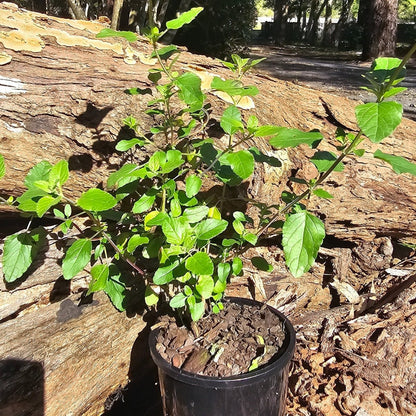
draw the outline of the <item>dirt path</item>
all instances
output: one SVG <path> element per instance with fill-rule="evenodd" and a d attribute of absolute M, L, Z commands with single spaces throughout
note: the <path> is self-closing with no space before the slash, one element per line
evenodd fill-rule
<path fill-rule="evenodd" d="M 341 53 L 335 57 L 331 54 L 320 53 L 310 48 L 300 47 L 282 47 L 263 45 L 255 45 L 250 48 L 252 58 L 264 57 L 268 58 L 259 64 L 258 69 L 273 77 L 298 83 L 309 87 L 359 100 L 366 101 L 372 100 L 372 95 L 361 89 L 366 83 L 362 76 L 370 66 L 370 62 L 361 62 L 350 53 L 346 54 Z M 403 104 L 405 116 L 416 121 L 416 66 L 414 61 L 408 66 L 406 80 L 401 84 L 409 89 L 394 98 Z"/>

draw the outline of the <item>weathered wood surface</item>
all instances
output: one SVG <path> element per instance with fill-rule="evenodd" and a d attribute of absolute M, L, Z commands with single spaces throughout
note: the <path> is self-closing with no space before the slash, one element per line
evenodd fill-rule
<path fill-rule="evenodd" d="M 103 27 L 96 23 L 71 21 L 19 10 L 3 2 L 0 6 L 0 52 L 11 57 L 10 63 L 0 66 L 0 153 L 6 157 L 7 174 L 0 184 L 0 194 L 19 195 L 22 191 L 23 178 L 32 165 L 44 159 L 53 163 L 62 158 L 69 160 L 72 176 L 65 189 L 74 198 L 90 186 L 98 186 L 120 163 L 120 156 L 114 150 L 123 118 L 133 113 L 145 129 L 152 121 L 142 113 L 147 101 L 139 96 L 128 96 L 122 92 L 127 87 L 150 87 L 147 77 L 148 66 L 138 60 L 134 66 L 126 63 L 125 44 L 109 40 L 97 40 L 94 35 Z M 59 311 L 67 305 L 74 305 L 87 284 L 86 276 L 79 276 L 61 292 L 55 282 L 60 275 L 59 260 L 63 254 L 51 243 L 38 264 L 20 286 L 11 288 L 0 281 L 0 359 L 19 359 L 42 364 L 45 401 L 44 413 L 49 416 L 99 414 L 109 393 L 126 381 L 129 357 L 135 338 L 144 325 L 140 318 L 129 318 L 114 311 L 105 296 L 96 296 L 91 306 L 71 306 L 70 310 L 83 312 L 76 318 L 58 323 Z M 358 161 L 347 161 L 345 173 L 334 173 L 326 188 L 336 197 L 332 201 L 312 200 L 309 205 L 322 215 L 329 235 L 333 238 L 330 250 L 324 250 L 310 274 L 296 281 L 288 278 L 278 248 L 273 246 L 261 253 L 276 267 L 274 277 L 249 270 L 231 286 L 230 293 L 265 298 L 297 317 L 302 315 L 302 309 L 314 310 L 329 309 L 332 299 L 330 287 L 324 283 L 330 272 L 358 290 L 392 262 L 394 241 L 415 242 L 416 218 L 416 181 L 408 175 L 393 175 L 388 167 L 368 154 Z M 289 126 L 307 130 L 317 128 L 330 138 L 338 124 L 356 130 L 353 101 L 254 73 L 247 80 L 260 88 L 260 98 L 255 97 L 256 113 L 262 123 Z M 289 175 L 296 173 L 309 179 L 315 172 L 303 157 L 311 149 L 305 148 L 300 151 L 290 152 L 290 161 L 281 154 L 284 170 L 256 170 L 257 177 L 248 187 L 248 194 L 274 204 Z M 384 152 L 399 154 L 416 161 L 416 123 L 406 120 L 381 147 Z M 180 59 L 183 66 L 196 65 L 208 72 L 226 76 L 226 72 L 217 61 L 185 52 Z M 0 208 L 0 239 L 8 232 L 25 226 L 16 213 Z M 149 52 L 144 43 L 139 42 L 132 47 L 138 52 Z M 256 144 L 267 151 L 267 145 L 262 142 Z M 329 142 L 326 148 L 333 150 L 334 143 Z"/>

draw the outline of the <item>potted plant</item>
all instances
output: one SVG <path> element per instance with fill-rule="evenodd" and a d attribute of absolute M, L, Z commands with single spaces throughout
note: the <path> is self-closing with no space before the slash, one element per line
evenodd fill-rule
<path fill-rule="evenodd" d="M 67 250 L 62 262 L 62 277 L 69 280 L 88 267 L 91 277 L 87 295 L 103 290 L 120 311 L 125 310 L 131 297 L 138 295 L 130 288 L 139 279 L 145 286 L 143 296 L 148 308 L 169 306 L 175 318 L 162 321 L 150 337 L 152 355 L 159 368 L 166 415 L 238 414 L 283 415 L 289 362 L 293 354 L 295 341 L 294 331 L 289 321 L 274 309 L 251 301 L 224 298 L 228 281 L 243 270 L 242 252 L 272 235 L 280 234 L 288 270 L 295 276 L 300 276 L 312 266 L 325 235 L 324 223 L 309 211 L 303 201 L 310 197 L 327 198 L 333 197 L 322 187 L 331 172 L 342 170 L 344 158 L 364 154 L 359 147 L 367 137 L 375 144 L 391 134 L 401 121 L 402 105 L 386 99 L 402 91 L 404 65 L 416 49 L 416 44 L 402 61 L 392 58 L 377 58 L 366 77 L 377 102 L 358 105 L 356 110 L 359 133 L 353 134 L 337 129 L 338 155 L 318 149 L 323 134 L 316 131 L 307 132 L 279 126 L 260 125 L 256 116 L 245 114 L 242 110 L 259 91 L 256 87 L 243 85 L 243 75 L 259 62 L 233 55 L 230 62 L 223 62 L 233 75 L 229 80 L 175 67 L 180 51 L 175 45 L 162 46 L 158 42 L 168 30 L 175 30 L 192 21 L 203 9 L 195 8 L 166 23 L 167 29 L 162 32 L 156 27 L 149 29 L 147 37 L 153 49 L 148 77 L 154 87 L 149 89 L 129 88 L 126 93 L 150 95 L 146 114 L 153 118 L 153 125 L 148 133 L 141 132 L 140 122 L 133 116 L 126 117 L 124 124 L 133 136 L 116 144 L 116 150 L 125 154 L 125 163 L 108 177 L 104 188 L 90 188 L 75 201 L 62 190 L 69 176 L 68 163 L 62 160 L 53 165 L 45 160 L 33 167 L 25 178 L 26 191 L 20 197 L 1 200 L 32 217 L 50 216 L 59 221 L 62 234 L 74 240 Z M 313 180 L 294 179 L 305 187 L 299 196 L 287 191 L 276 199 L 276 205 L 270 206 L 244 198 L 242 207 L 250 203 L 256 215 L 229 205 L 230 193 L 252 177 L 257 164 L 276 164 L 277 159 L 248 144 L 266 138 L 272 150 L 308 145 L 317 150 L 311 159 L 320 174 Z M 14 283 L 24 275 L 46 238 L 46 229 L 40 225 L 5 238 L 2 264 L 5 281 Z M 408 160 L 376 150 L 374 156 L 388 162 L 395 171 L 416 174 L 416 167 Z M 212 108 L 207 99 L 208 92 L 227 102 L 218 124 L 211 120 Z M 121 36 L 132 42 L 137 40 L 135 33 L 104 29 L 97 37 Z M 4 159 L 0 155 L 0 178 L 6 174 Z M 222 131 L 216 139 L 208 132 L 213 126 Z M 145 157 L 137 160 L 136 148 L 146 149 Z M 236 202 L 241 199 L 236 191 Z"/>

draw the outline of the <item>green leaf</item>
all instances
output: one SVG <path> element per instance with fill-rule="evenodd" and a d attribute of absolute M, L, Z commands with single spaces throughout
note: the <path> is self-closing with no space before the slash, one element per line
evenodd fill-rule
<path fill-rule="evenodd" d="M 337 158 L 333 153 L 326 151 L 317 151 L 310 159 L 311 162 L 315 165 L 319 172 L 326 172 L 333 164 L 337 159 Z M 344 170 L 344 165 L 343 163 L 339 163 L 333 171 L 340 172 Z"/>
<path fill-rule="evenodd" d="M 189 72 L 182 75 L 175 79 L 174 83 L 179 89 L 178 95 L 180 99 L 186 103 L 189 107 L 189 112 L 195 112 L 201 109 L 203 105 L 205 97 L 201 90 L 201 79 L 195 74 Z"/>
<path fill-rule="evenodd" d="M 107 280 L 109 276 L 109 266 L 105 264 L 95 264 L 91 269 L 90 273 L 92 277 L 92 280 L 90 284 L 88 289 L 87 296 L 92 293 L 105 289 L 107 284 Z"/>
<path fill-rule="evenodd" d="M 226 282 L 231 270 L 231 265 L 228 263 L 219 263 L 217 267 L 217 269 L 218 279 L 222 282 Z"/>
<path fill-rule="evenodd" d="M 166 154 L 166 159 L 159 160 L 162 168 L 162 173 L 164 174 L 169 173 L 181 166 L 184 162 L 182 158 L 182 153 L 178 150 L 168 150 Z"/>
<path fill-rule="evenodd" d="M 36 213 L 40 218 L 53 206 L 59 203 L 61 199 L 61 197 L 59 196 L 55 198 L 49 195 L 47 195 L 42 197 L 37 201 L 36 206 Z"/>
<path fill-rule="evenodd" d="M 231 98 L 236 96 L 240 97 L 247 96 L 254 96 L 258 94 L 258 89 L 254 86 L 244 86 L 241 81 L 235 80 L 223 80 L 218 77 L 214 77 L 211 83 L 211 88 L 215 90 L 224 92 L 230 96 Z"/>
<path fill-rule="evenodd" d="M 318 253 L 320 247 L 325 236 L 325 230 L 324 225 L 320 219 L 306 211 L 302 211 L 288 216 L 283 226 L 282 232 L 283 234 L 282 243 L 285 255 L 286 263 L 294 277 L 299 277 L 310 269 Z"/>
<path fill-rule="evenodd" d="M 238 220 L 234 220 L 232 224 L 234 229 L 235 230 L 237 234 L 242 235 L 244 231 L 244 226 L 242 222 Z"/>
<path fill-rule="evenodd" d="M 371 67 L 370 71 L 366 74 L 366 78 L 371 77 L 376 83 L 380 84 L 384 83 L 388 83 L 398 67 L 401 63 L 401 59 L 397 58 L 389 57 L 381 57 L 374 60 Z M 394 86 L 403 79 L 405 75 L 405 69 L 403 68 L 397 78 L 393 83 Z"/>
<path fill-rule="evenodd" d="M 162 223 L 162 230 L 167 242 L 171 244 L 180 245 L 183 243 L 186 235 L 186 229 L 185 222 L 184 218 L 175 218 L 169 217 Z"/>
<path fill-rule="evenodd" d="M 58 162 L 51 168 L 49 176 L 49 180 L 50 184 L 54 185 L 58 184 L 61 186 L 65 184 L 69 177 L 69 170 L 68 163 L 66 160 L 62 160 Z"/>
<path fill-rule="evenodd" d="M 172 263 L 163 266 L 158 268 L 155 273 L 153 277 L 153 282 L 158 285 L 163 285 L 168 283 L 174 279 L 173 272 L 173 271 L 179 264 L 179 260 L 177 260 Z"/>
<path fill-rule="evenodd" d="M 173 54 L 178 53 L 180 52 L 176 45 L 168 45 L 157 50 L 157 54 L 156 55 L 156 51 L 153 51 L 151 55 L 151 58 L 156 58 L 158 54 L 159 56 L 162 60 L 168 60 Z"/>
<path fill-rule="evenodd" d="M 157 293 L 148 285 L 145 290 L 145 302 L 147 306 L 153 306 L 157 304 L 159 300 L 159 297 Z"/>
<path fill-rule="evenodd" d="M 220 162 L 223 164 L 224 160 L 228 162 L 233 172 L 242 179 L 247 179 L 252 175 L 254 171 L 255 161 L 253 155 L 247 150 L 240 150 L 240 151 L 227 154 L 220 158 Z"/>
<path fill-rule="evenodd" d="M 108 210 L 112 208 L 117 204 L 117 200 L 110 194 L 102 190 L 96 188 L 92 188 L 82 194 L 78 200 L 76 204 L 84 210 L 91 211 L 103 211 Z"/>
<path fill-rule="evenodd" d="M 392 169 L 398 174 L 405 173 L 409 173 L 416 176 L 416 164 L 408 161 L 408 160 L 402 157 L 388 154 L 384 153 L 377 149 L 374 153 L 374 157 L 383 160 L 391 165 Z"/>
<path fill-rule="evenodd" d="M 147 237 L 141 236 L 137 234 L 134 234 L 129 240 L 127 247 L 127 251 L 131 254 L 136 250 L 136 248 L 149 242 L 149 238 Z"/>
<path fill-rule="evenodd" d="M 238 257 L 234 257 L 232 261 L 232 270 L 234 275 L 238 275 L 241 273 L 243 266 L 242 260 Z"/>
<path fill-rule="evenodd" d="M 184 307 L 187 297 L 184 293 L 181 292 L 177 294 L 170 300 L 169 304 L 171 308 L 176 309 Z"/>
<path fill-rule="evenodd" d="M 5 166 L 4 158 L 0 153 L 0 180 L 3 176 L 4 177 L 6 171 Z"/>
<path fill-rule="evenodd" d="M 197 275 L 212 275 L 214 271 L 214 266 L 212 261 L 208 254 L 204 252 L 197 252 L 186 260 L 185 265 L 186 269 Z"/>
<path fill-rule="evenodd" d="M 135 178 L 139 177 L 144 179 L 143 172 L 136 164 L 125 164 L 124 166 L 117 171 L 112 173 L 109 177 L 107 181 L 107 188 L 111 188 L 115 186 L 117 183 L 123 179 L 131 177 Z"/>
<path fill-rule="evenodd" d="M 405 87 L 395 87 L 390 89 L 386 92 L 384 94 L 384 98 L 388 98 L 396 95 L 402 92 L 407 90 L 407 88 Z"/>
<path fill-rule="evenodd" d="M 187 298 L 187 301 L 191 315 L 191 317 L 193 321 L 197 321 L 204 315 L 205 309 L 205 301 L 197 300 L 199 301 L 196 300 L 194 295 L 192 295 Z"/>
<path fill-rule="evenodd" d="M 330 199 L 334 198 L 333 197 L 330 193 L 324 190 L 325 189 L 318 188 L 313 190 L 313 194 L 321 198 Z"/>
<path fill-rule="evenodd" d="M 96 36 L 96 38 L 117 37 L 121 37 L 125 39 L 130 42 L 136 42 L 138 38 L 136 33 L 129 31 L 117 31 L 109 28 L 105 28 L 100 31 Z"/>
<path fill-rule="evenodd" d="M 225 220 L 220 220 L 212 218 L 208 218 L 198 224 L 195 228 L 195 234 L 198 240 L 209 240 L 215 237 L 223 232 L 227 227 L 229 223 Z"/>
<path fill-rule="evenodd" d="M 222 128 L 227 134 L 232 135 L 238 131 L 243 130 L 244 126 L 241 119 L 241 113 L 237 107 L 232 105 L 227 108 L 224 112 L 221 118 L 220 124 Z"/>
<path fill-rule="evenodd" d="M 43 161 L 37 164 L 32 168 L 30 170 L 26 176 L 24 182 L 24 183 L 28 189 L 29 188 L 33 187 L 35 182 L 40 181 L 45 181 L 49 182 L 49 173 L 52 167 L 52 165 L 47 161 Z"/>
<path fill-rule="evenodd" d="M 281 127 L 280 131 L 273 137 L 269 141 L 271 145 L 277 148 L 282 148 L 295 147 L 301 144 L 306 144 L 312 147 L 316 147 L 318 143 L 322 140 L 323 136 L 320 132 L 304 132 L 296 129 Z"/>
<path fill-rule="evenodd" d="M 185 181 L 186 185 L 186 190 L 185 188 L 186 195 L 189 199 L 196 195 L 199 191 L 202 185 L 202 180 L 197 176 L 193 174 L 189 176 L 188 176 Z"/>
<path fill-rule="evenodd" d="M 104 290 L 110 299 L 113 305 L 120 311 L 125 311 L 126 307 L 125 306 L 126 288 L 125 284 L 121 280 L 121 275 L 116 266 L 112 265 L 110 267 L 110 271 L 106 286 Z"/>
<path fill-rule="evenodd" d="M 67 280 L 71 279 L 84 269 L 84 268 L 88 263 L 90 261 L 92 248 L 92 242 L 88 239 L 79 239 L 74 242 L 68 249 L 62 262 L 62 267 L 63 277 Z"/>
<path fill-rule="evenodd" d="M 244 240 L 245 240 L 254 246 L 256 245 L 258 240 L 257 235 L 256 235 L 252 233 L 248 233 L 243 235 Z"/>
<path fill-rule="evenodd" d="M 129 140 L 122 140 L 116 144 L 115 149 L 118 151 L 126 151 L 132 148 L 137 145 L 143 146 L 145 143 L 146 142 L 142 139 L 137 138 L 133 138 Z"/>
<path fill-rule="evenodd" d="M 182 208 L 177 198 L 173 198 L 170 202 L 170 212 L 173 218 L 175 218 L 181 216 L 182 212 Z"/>
<path fill-rule="evenodd" d="M 262 126 L 257 129 L 254 134 L 254 137 L 262 137 L 274 135 L 279 133 L 279 131 L 283 128 L 281 127 L 269 125 L 265 125 L 267 126 Z"/>
<path fill-rule="evenodd" d="M 186 208 L 184 211 L 183 216 L 186 220 L 188 222 L 191 224 L 198 222 L 205 218 L 208 214 L 209 210 L 209 207 L 202 205 L 193 207 L 189 208 Z"/>
<path fill-rule="evenodd" d="M 137 200 L 132 208 L 132 212 L 136 214 L 138 213 L 142 213 L 150 209 L 153 205 L 155 201 L 158 190 L 154 188 L 151 188 Z"/>
<path fill-rule="evenodd" d="M 208 299 L 211 297 L 214 287 L 214 281 L 211 275 L 203 275 L 199 277 L 199 278 L 195 288 L 203 299 Z"/>
<path fill-rule="evenodd" d="M 172 20 L 166 22 L 166 25 L 167 29 L 171 29 L 176 30 L 180 28 L 186 24 L 188 24 L 193 21 L 196 17 L 203 9 L 203 7 L 195 7 L 197 8 L 192 8 L 188 11 L 185 12 L 181 14 L 176 18 Z"/>
<path fill-rule="evenodd" d="M 378 143 L 386 137 L 393 133 L 396 127 L 400 124 L 403 110 L 402 105 L 393 101 L 385 101 L 387 102 L 373 103 L 369 103 L 356 106 L 355 111 L 358 124 L 363 133 L 374 143 Z"/>
<path fill-rule="evenodd" d="M 28 233 L 15 234 L 7 236 L 4 241 L 3 256 L 2 260 L 4 277 L 6 282 L 11 283 L 21 277 L 27 270 L 36 256 L 39 249 L 45 241 L 46 232 L 43 228 L 39 227 Z"/>
<path fill-rule="evenodd" d="M 257 256 L 252 258 L 251 257 L 251 262 L 255 268 L 256 267 L 259 270 L 269 272 L 273 271 L 273 266 L 266 261 L 263 257 Z"/>

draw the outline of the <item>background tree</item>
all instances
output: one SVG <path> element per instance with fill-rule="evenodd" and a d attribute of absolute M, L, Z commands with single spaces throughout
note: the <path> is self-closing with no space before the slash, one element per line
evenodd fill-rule
<path fill-rule="evenodd" d="M 367 60 L 382 56 L 395 56 L 398 18 L 398 0 L 360 0 L 360 9 L 359 13 L 360 21 L 364 28 L 363 35 L 363 40 L 362 59 Z"/>

